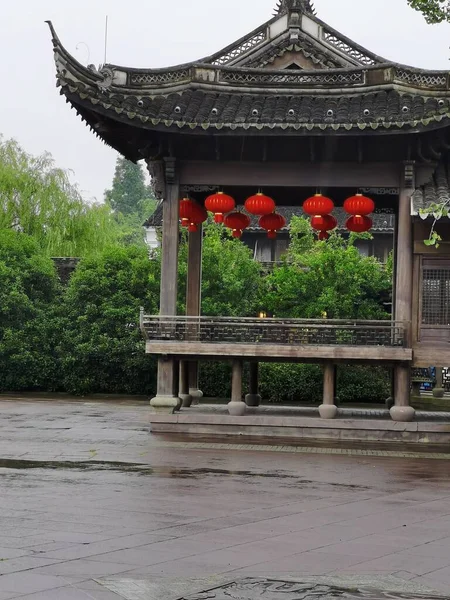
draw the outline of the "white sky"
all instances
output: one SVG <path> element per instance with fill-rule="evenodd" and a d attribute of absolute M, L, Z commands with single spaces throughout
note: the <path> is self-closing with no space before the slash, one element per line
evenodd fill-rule
<path fill-rule="evenodd" d="M 276 0 L 135 0 L 131 1 L 117 0 L 0 0 L 0 132 L 7 138 L 14 137 L 30 153 L 51 152 L 59 166 L 73 171 L 72 179 L 78 183 L 86 199 L 102 199 L 104 189 L 111 184 L 117 153 L 102 144 L 70 109 L 55 87 L 55 73 L 50 35 L 44 20 L 51 19 L 65 47 L 83 64 L 103 62 L 105 14 L 109 16 L 108 62 L 134 67 L 163 67 L 197 59 L 215 52 L 257 27 L 271 17 Z M 409 8 L 405 0 L 314 0 L 318 16 L 333 27 L 372 51 L 389 59 L 419 67 L 450 70 L 450 25 L 428 26 L 420 15 Z"/>

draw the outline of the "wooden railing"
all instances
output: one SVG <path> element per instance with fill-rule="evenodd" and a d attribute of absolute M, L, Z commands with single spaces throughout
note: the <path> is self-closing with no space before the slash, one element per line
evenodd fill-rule
<path fill-rule="evenodd" d="M 307 345 L 332 346 L 370 346 L 405 347 L 407 338 L 407 329 L 403 323 L 388 321 L 307 320 L 299 319 L 271 319 L 224 317 L 147 316 L 141 313 L 140 324 L 145 339 L 149 342 L 193 342 L 211 344 L 244 344 L 300 346 Z"/>

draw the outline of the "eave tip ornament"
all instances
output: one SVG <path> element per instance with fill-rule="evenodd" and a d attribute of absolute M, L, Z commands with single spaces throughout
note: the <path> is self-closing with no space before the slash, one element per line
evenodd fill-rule
<path fill-rule="evenodd" d="M 286 13 L 290 10 L 297 10 L 304 13 L 312 15 L 316 14 L 313 4 L 310 0 L 279 0 L 275 10 L 275 16 L 282 15 Z"/>

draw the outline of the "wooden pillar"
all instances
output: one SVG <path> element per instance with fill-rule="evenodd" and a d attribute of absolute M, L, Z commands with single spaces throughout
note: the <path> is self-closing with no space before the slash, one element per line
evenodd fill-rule
<path fill-rule="evenodd" d="M 250 362 L 250 377 L 249 394 L 246 395 L 245 400 L 246 405 L 249 406 L 256 407 L 260 405 L 261 401 L 261 397 L 259 393 L 259 362 Z"/>
<path fill-rule="evenodd" d="M 412 342 L 411 338 L 413 295 L 413 232 L 411 212 L 411 196 L 414 190 L 414 167 L 413 163 L 406 163 L 404 177 L 400 191 L 399 200 L 396 257 L 396 277 L 394 310 L 395 320 L 403 322 L 406 328 L 406 338 L 407 346 L 411 346 Z M 413 421 L 416 412 L 410 405 L 411 383 L 411 367 L 406 363 L 395 366 L 394 398 L 395 404 L 390 411 L 392 419 L 396 421 Z"/>
<path fill-rule="evenodd" d="M 435 367 L 436 371 L 436 383 L 433 389 L 433 396 L 436 398 L 443 398 L 445 394 L 444 385 L 443 373 L 443 369 L 440 365 Z"/>
<path fill-rule="evenodd" d="M 161 263 L 160 315 L 165 316 L 177 316 L 177 287 L 178 265 L 179 229 L 179 183 L 174 159 L 168 157 L 165 161 L 165 173 L 166 183 L 163 207 L 162 246 Z M 179 363 L 170 356 L 158 359 L 157 396 L 150 401 L 151 406 L 158 412 L 165 412 L 172 413 L 180 407 L 180 401 L 178 397 Z"/>
<path fill-rule="evenodd" d="M 189 393 L 189 361 L 182 360 L 180 361 L 179 378 L 179 393 L 178 395 L 182 403 L 183 408 L 187 408 L 191 406 L 192 402 L 192 397 Z"/>
<path fill-rule="evenodd" d="M 243 360 L 235 359 L 232 364 L 232 389 L 231 402 L 227 404 L 230 415 L 235 416 L 241 416 L 245 414 L 246 406 L 242 399 L 242 386 L 243 364 Z"/>
<path fill-rule="evenodd" d="M 203 230 L 200 224 L 198 231 L 189 233 L 188 244 L 188 264 L 187 281 L 186 304 L 186 316 L 200 316 L 201 312 L 201 292 L 202 270 L 202 258 Z M 192 404 L 196 405 L 203 396 L 203 392 L 199 388 L 199 365 L 197 360 L 189 361 L 189 379 L 188 392 L 192 399 Z"/>
<path fill-rule="evenodd" d="M 334 419 L 337 414 L 337 407 L 335 404 L 335 382 L 336 380 L 335 375 L 336 371 L 334 363 L 325 363 L 323 370 L 323 403 L 319 408 L 319 412 L 322 419 Z"/>

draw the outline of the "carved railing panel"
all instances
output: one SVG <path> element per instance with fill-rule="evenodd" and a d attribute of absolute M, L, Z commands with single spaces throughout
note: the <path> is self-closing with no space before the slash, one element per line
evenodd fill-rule
<path fill-rule="evenodd" d="M 220 66 L 228 64 L 240 57 L 244 55 L 250 50 L 251 50 L 265 41 L 267 36 L 266 27 L 262 30 L 257 32 L 251 37 L 239 42 L 233 47 L 229 47 L 228 49 L 224 50 L 222 54 L 215 55 L 212 60 L 212 64 Z"/>
<path fill-rule="evenodd" d="M 402 68 L 397 68 L 395 74 L 395 81 L 408 84 L 409 86 L 421 88 L 441 88 L 446 89 L 448 86 L 448 74 L 441 72 L 419 72 L 414 70 L 410 70 Z"/>
<path fill-rule="evenodd" d="M 163 71 L 145 72 L 130 72 L 128 76 L 130 85 L 160 85 L 178 83 L 190 80 L 191 72 L 189 68 L 183 68 L 185 69 Z"/>
<path fill-rule="evenodd" d="M 403 324 L 389 321 L 353 321 L 281 319 L 226 318 L 222 317 L 179 317 L 149 316 L 141 315 L 141 327 L 147 341 L 170 341 L 221 344 L 244 344 L 300 346 L 305 345 L 376 346 L 401 347 L 405 345 L 405 329 Z"/>
<path fill-rule="evenodd" d="M 365 65 L 367 66 L 374 65 L 378 62 L 373 57 L 368 55 L 361 49 L 351 45 L 345 40 L 338 36 L 336 32 L 323 28 L 323 40 L 329 45 L 340 51 L 340 52 L 359 64 Z"/>
<path fill-rule="evenodd" d="M 249 84 L 284 85 L 325 86 L 335 86 L 364 84 L 365 80 L 365 73 L 363 70 L 327 71 L 303 73 L 295 71 L 273 72 L 268 71 L 264 73 L 258 72 L 246 71 L 238 69 L 235 70 L 226 68 L 220 71 L 220 81 L 235 84 Z"/>

